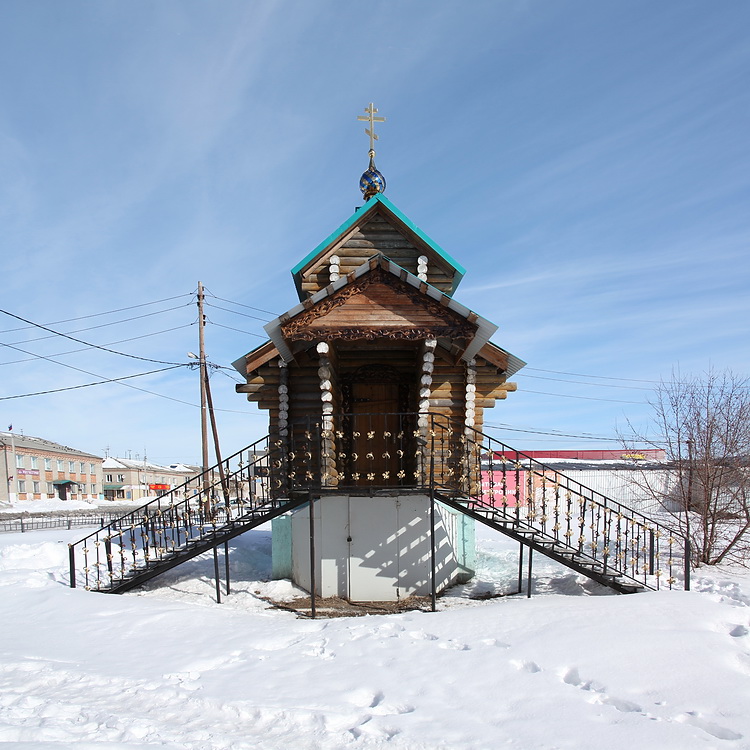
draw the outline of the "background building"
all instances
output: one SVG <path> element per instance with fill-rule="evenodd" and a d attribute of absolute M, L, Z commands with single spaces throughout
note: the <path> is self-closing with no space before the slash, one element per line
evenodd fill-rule
<path fill-rule="evenodd" d="M 165 466 L 150 463 L 146 460 L 136 460 L 111 457 L 106 457 L 102 463 L 103 477 L 103 492 L 106 500 L 137 500 L 164 494 L 175 488 L 201 473 L 200 467 L 177 464 Z"/>
<path fill-rule="evenodd" d="M 102 491 L 102 458 L 82 451 L 41 438 L 21 435 L 3 431 L 0 435 L 0 448 L 2 452 L 0 468 L 4 475 L 4 481 L 0 482 L 0 503 L 53 499 L 90 501 L 99 498 Z"/>
<path fill-rule="evenodd" d="M 501 492 L 499 474 L 495 471 L 495 476 L 485 469 L 482 473 L 483 497 L 494 504 L 504 501 L 507 505 L 524 504 L 531 490 L 538 495 L 541 490 L 543 479 L 538 471 L 529 472 L 530 460 L 542 462 L 546 467 L 560 472 L 576 482 L 641 513 L 652 514 L 665 510 L 672 511 L 675 507 L 665 501 L 678 479 L 674 467 L 666 460 L 664 449 L 635 449 L 533 450 L 518 453 L 510 452 L 507 456 L 508 460 L 518 464 L 518 471 L 506 476 L 504 492 Z"/>

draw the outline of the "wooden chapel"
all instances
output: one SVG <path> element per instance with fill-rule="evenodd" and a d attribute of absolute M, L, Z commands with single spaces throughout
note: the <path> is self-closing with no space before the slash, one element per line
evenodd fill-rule
<path fill-rule="evenodd" d="M 264 327 L 270 339 L 233 363 L 247 380 L 236 389 L 269 413 L 269 430 L 275 450 L 269 489 L 279 497 L 307 491 L 314 502 L 316 573 L 310 573 L 309 505 L 273 521 L 274 577 L 287 577 L 322 596 L 336 595 L 353 600 L 390 600 L 427 592 L 429 574 L 428 485 L 437 479 L 467 484 L 478 482 L 462 468 L 462 436 L 468 431 L 481 431 L 485 411 L 516 388 L 507 380 L 525 364 L 490 340 L 497 327 L 453 298 L 465 270 L 384 196 L 385 180 L 374 165 L 374 106 L 367 112 L 371 139 L 370 164 L 359 183 L 366 202 L 335 231 L 291 270 L 300 303 Z M 438 544 L 440 589 L 472 575 L 473 521 L 441 507 Z M 435 428 L 450 437 L 434 448 Z"/>

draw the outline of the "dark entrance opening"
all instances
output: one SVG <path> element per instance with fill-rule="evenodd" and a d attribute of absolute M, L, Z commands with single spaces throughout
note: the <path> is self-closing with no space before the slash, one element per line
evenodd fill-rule
<path fill-rule="evenodd" d="M 344 485 L 390 487 L 415 485 L 414 470 L 416 466 L 414 432 L 415 422 L 412 403 L 411 376 L 400 372 L 390 365 L 372 364 L 362 366 L 351 372 L 341 376 L 342 386 L 344 469 Z"/>

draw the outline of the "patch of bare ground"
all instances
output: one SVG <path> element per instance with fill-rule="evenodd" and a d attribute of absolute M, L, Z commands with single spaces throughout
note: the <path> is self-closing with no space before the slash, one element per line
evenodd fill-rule
<path fill-rule="evenodd" d="M 384 615 L 416 610 L 428 611 L 430 607 L 430 597 L 411 596 L 397 601 L 367 602 L 354 602 L 338 597 L 316 598 L 315 603 L 316 617 L 330 618 L 363 616 L 368 615 Z M 300 618 L 309 618 L 313 615 L 310 596 L 283 602 L 266 599 L 276 608 L 296 613 Z"/>

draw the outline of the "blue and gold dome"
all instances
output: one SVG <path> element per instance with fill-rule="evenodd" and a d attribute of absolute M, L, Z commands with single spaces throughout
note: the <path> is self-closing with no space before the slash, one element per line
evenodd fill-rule
<path fill-rule="evenodd" d="M 375 166 L 374 160 L 375 152 L 371 150 L 369 167 L 362 175 L 359 183 L 360 189 L 366 202 L 373 196 L 379 193 L 384 193 L 386 188 L 386 181 L 383 175 L 379 172 Z"/>

